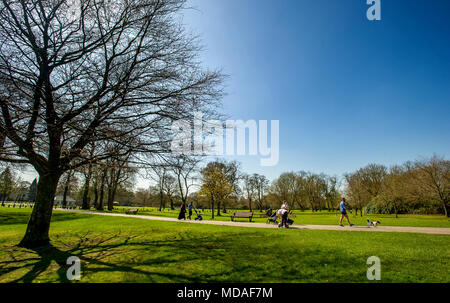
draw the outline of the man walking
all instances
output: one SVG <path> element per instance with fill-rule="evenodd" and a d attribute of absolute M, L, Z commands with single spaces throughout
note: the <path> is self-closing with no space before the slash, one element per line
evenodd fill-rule
<path fill-rule="evenodd" d="M 188 206 L 189 215 L 188 216 L 189 220 L 191 220 L 191 218 L 193 211 L 193 205 L 192 201 L 191 201 Z"/>
<path fill-rule="evenodd" d="M 344 217 L 346 217 L 347 220 L 350 226 L 354 226 L 351 223 L 347 214 L 347 206 L 345 202 L 345 198 L 343 197 L 341 202 L 340 203 L 340 210 L 341 214 L 340 218 L 339 225 L 343 227 L 344 225 L 342 223 Z"/>

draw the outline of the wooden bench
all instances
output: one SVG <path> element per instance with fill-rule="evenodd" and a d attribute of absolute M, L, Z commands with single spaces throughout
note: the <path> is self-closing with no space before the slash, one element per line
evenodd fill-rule
<path fill-rule="evenodd" d="M 126 210 L 126 214 L 137 214 L 138 210 L 137 208 L 133 208 Z"/>
<path fill-rule="evenodd" d="M 234 218 L 244 218 L 249 219 L 249 222 L 251 222 L 253 216 L 253 212 L 236 212 L 230 217 L 232 222 L 233 220 L 234 222 Z"/>

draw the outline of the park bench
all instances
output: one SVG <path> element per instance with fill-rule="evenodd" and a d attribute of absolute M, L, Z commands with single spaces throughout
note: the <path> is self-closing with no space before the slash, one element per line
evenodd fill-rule
<path fill-rule="evenodd" d="M 251 221 L 253 216 L 253 212 L 236 212 L 230 217 L 232 222 L 236 218 L 248 218 L 250 223 Z"/>
<path fill-rule="evenodd" d="M 126 210 L 126 214 L 137 214 L 138 210 L 137 208 L 133 208 Z"/>

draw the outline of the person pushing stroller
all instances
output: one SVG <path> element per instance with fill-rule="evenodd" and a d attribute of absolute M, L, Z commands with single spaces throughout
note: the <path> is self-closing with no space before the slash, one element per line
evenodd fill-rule
<path fill-rule="evenodd" d="M 288 205 L 285 200 L 281 207 L 277 212 L 278 214 L 281 218 L 280 222 L 278 225 L 279 228 L 289 228 L 288 221 L 288 216 L 289 212 L 288 207 Z"/>

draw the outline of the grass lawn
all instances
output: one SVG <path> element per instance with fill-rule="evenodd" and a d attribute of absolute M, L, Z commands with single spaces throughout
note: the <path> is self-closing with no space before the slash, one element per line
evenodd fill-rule
<path fill-rule="evenodd" d="M 375 215 L 369 214 L 362 217 L 358 214 L 357 216 L 349 214 L 350 221 L 356 225 L 367 225 L 367 217 L 373 221 L 378 220 L 382 223 L 382 226 L 404 226 L 427 227 L 446 227 L 450 228 L 450 220 L 444 216 L 436 215 L 401 215 L 397 218 L 393 215 Z M 314 213 L 310 211 L 300 212 L 302 211 L 294 211 L 295 216 L 293 219 L 296 224 L 337 225 L 341 214 L 337 212 L 330 212 L 326 211 Z M 178 217 L 179 211 L 178 209 L 173 210 L 167 209 L 160 212 L 157 208 L 145 207 L 146 208 L 132 207 L 115 207 L 114 212 L 123 213 L 130 208 L 138 208 L 140 215 L 171 217 L 175 218 Z M 205 220 L 209 220 L 230 221 L 230 216 L 237 210 L 228 210 L 227 213 L 223 213 L 220 217 L 211 218 L 211 210 L 206 210 L 202 215 Z M 254 218 L 253 222 L 266 222 L 266 218 Z M 258 216 L 265 214 L 258 211 L 254 212 Z M 248 219 L 239 219 L 237 220 L 248 221 Z M 195 218 L 195 211 L 193 214 L 193 218 Z"/>
<path fill-rule="evenodd" d="M 111 217 L 59 212 L 54 212 L 51 230 L 51 236 L 53 247 L 31 250 L 16 247 L 25 231 L 30 209 L 0 208 L 0 282 L 66 282 L 66 261 L 69 256 L 81 257 L 82 271 L 82 282 L 366 282 L 367 257 L 378 256 L 381 260 L 381 282 L 450 282 L 450 237 L 446 235 L 432 235 L 405 233 L 349 232 L 309 230 L 264 229 L 142 220 L 134 218 Z"/>

